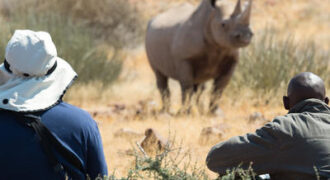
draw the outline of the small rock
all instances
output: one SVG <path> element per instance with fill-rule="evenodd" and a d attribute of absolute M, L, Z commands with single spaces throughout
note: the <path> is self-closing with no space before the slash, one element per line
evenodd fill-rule
<path fill-rule="evenodd" d="M 143 149 L 148 155 L 154 155 L 157 153 L 159 153 L 165 150 L 168 144 L 168 140 L 164 138 L 155 130 L 151 128 L 147 128 L 145 132 L 145 136 L 142 140 L 140 144 L 140 145 Z"/>
<path fill-rule="evenodd" d="M 220 125 L 211 126 L 203 128 L 200 134 L 199 141 L 200 144 L 205 144 L 211 142 L 216 142 L 220 140 L 224 135 L 229 128 L 230 127 L 226 124 L 218 124 Z"/>
<path fill-rule="evenodd" d="M 221 118 L 221 119 L 225 117 L 225 114 L 221 108 L 217 108 L 213 110 L 209 110 L 211 111 L 207 114 L 212 117 Z"/>
<path fill-rule="evenodd" d="M 126 105 L 124 104 L 109 104 L 108 106 L 110 107 L 112 112 L 116 114 L 120 114 L 122 111 L 126 110 Z"/>
<path fill-rule="evenodd" d="M 252 123 L 258 121 L 267 121 L 267 120 L 262 113 L 258 112 L 256 112 L 252 113 L 249 117 L 249 123 Z"/>
<path fill-rule="evenodd" d="M 145 100 L 141 100 L 139 101 L 137 106 L 135 107 L 136 109 L 136 114 L 137 116 L 141 116 L 154 115 L 156 112 L 157 103 L 154 101 L 147 99 Z"/>
<path fill-rule="evenodd" d="M 114 136 L 117 137 L 135 138 L 141 137 L 144 135 L 141 133 L 128 128 L 122 128 L 120 129 L 114 133 Z"/>
<path fill-rule="evenodd" d="M 125 150 L 123 149 L 121 149 L 117 151 L 117 155 L 120 157 L 130 156 L 134 156 L 135 155 L 135 151 L 133 149 L 129 149 Z"/>
<path fill-rule="evenodd" d="M 98 118 L 102 117 L 105 118 L 113 116 L 113 113 L 109 110 L 105 109 L 101 109 L 103 110 L 91 110 L 87 111 L 92 115 L 93 118 L 99 117 Z"/>

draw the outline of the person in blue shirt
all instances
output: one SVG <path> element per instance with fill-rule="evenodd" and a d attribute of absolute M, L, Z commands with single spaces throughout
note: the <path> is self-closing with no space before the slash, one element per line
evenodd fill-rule
<path fill-rule="evenodd" d="M 16 30 L 6 48 L 5 61 L 0 66 L 0 179 L 8 180 L 13 179 L 31 179 L 35 180 L 42 179 L 87 179 L 87 177 L 94 179 L 99 176 L 107 176 L 107 165 L 105 160 L 101 138 L 96 122 L 93 119 L 86 111 L 62 101 L 63 96 L 77 76 L 75 72 L 67 62 L 57 56 L 57 51 L 50 35 L 46 32 L 36 32 L 29 30 Z M 59 166 L 53 166 L 55 162 Z"/>

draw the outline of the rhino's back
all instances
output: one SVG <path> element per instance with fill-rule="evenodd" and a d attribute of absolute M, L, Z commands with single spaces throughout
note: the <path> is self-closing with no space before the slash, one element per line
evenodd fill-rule
<path fill-rule="evenodd" d="M 186 21 L 191 15 L 194 12 L 195 8 L 194 6 L 188 3 L 185 3 L 179 6 L 175 7 L 174 7 L 160 14 L 155 17 L 154 18 L 151 24 L 150 24 L 153 29 L 164 28 L 171 28 L 171 27 Z"/>
<path fill-rule="evenodd" d="M 174 64 L 175 58 L 171 56 L 171 46 L 173 39 L 181 24 L 187 20 L 194 11 L 195 7 L 187 3 L 185 3 L 177 7 L 171 9 L 155 17 L 150 21 L 147 29 L 146 40 L 146 48 L 148 59 L 152 68 L 158 70 L 163 74 L 169 77 L 177 79 L 175 73 L 176 69 Z"/>

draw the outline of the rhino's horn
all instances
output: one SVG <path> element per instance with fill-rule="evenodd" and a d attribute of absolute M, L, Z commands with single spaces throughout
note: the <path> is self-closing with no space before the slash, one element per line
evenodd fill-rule
<path fill-rule="evenodd" d="M 241 6 L 241 0 L 238 0 L 235 8 L 232 14 L 231 13 L 231 18 L 234 18 L 241 14 L 242 11 Z"/>
<path fill-rule="evenodd" d="M 250 17 L 251 13 L 252 5 L 253 0 L 249 0 L 249 1 L 244 11 L 244 12 L 241 13 L 240 18 L 240 22 L 244 24 L 249 24 L 250 22 Z"/>

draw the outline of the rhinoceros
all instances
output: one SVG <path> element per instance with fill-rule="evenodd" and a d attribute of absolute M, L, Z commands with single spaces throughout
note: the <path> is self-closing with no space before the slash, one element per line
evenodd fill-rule
<path fill-rule="evenodd" d="M 252 5 L 252 0 L 249 0 L 243 11 L 241 7 L 241 1 L 238 0 L 233 11 L 229 18 L 224 18 L 223 8 L 216 5 L 216 0 L 202 0 L 198 6 L 196 7 L 188 3 L 183 4 L 160 14 L 151 19 L 148 24 L 145 43 L 147 55 L 150 65 L 155 74 L 158 88 L 162 97 L 163 107 L 163 111 L 169 111 L 170 103 L 170 93 L 168 85 L 168 79 L 171 78 L 179 81 L 181 88 L 183 107 L 190 107 L 191 96 L 199 89 L 203 87 L 205 82 L 212 79 L 214 80 L 213 87 L 210 99 L 209 110 L 211 113 L 218 109 L 219 100 L 224 89 L 229 82 L 239 59 L 239 49 L 245 47 L 250 44 L 253 34 L 250 28 L 250 17 Z"/>

